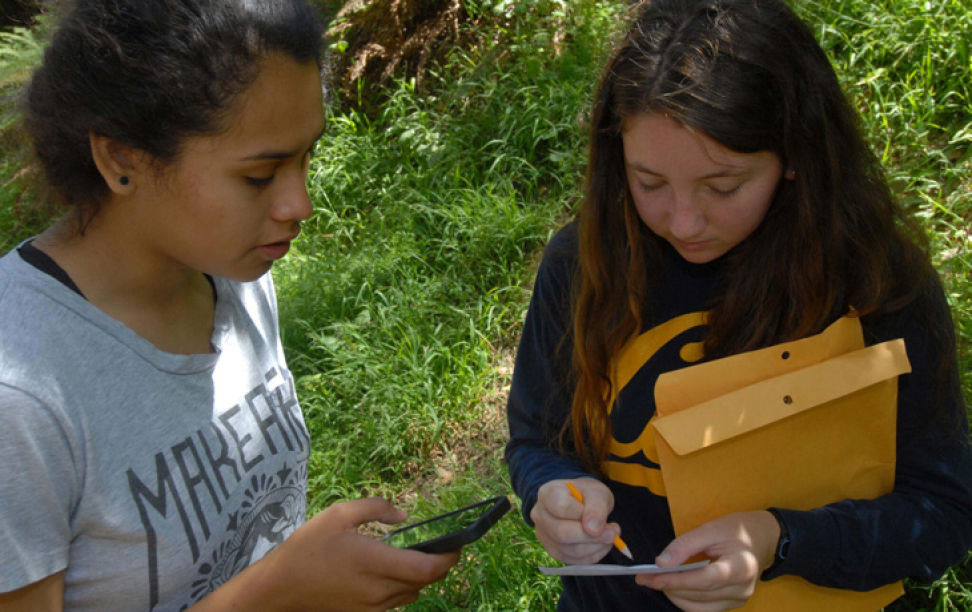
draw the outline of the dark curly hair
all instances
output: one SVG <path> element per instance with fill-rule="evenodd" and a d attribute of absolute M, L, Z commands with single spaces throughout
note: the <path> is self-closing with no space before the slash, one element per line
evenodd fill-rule
<path fill-rule="evenodd" d="M 88 134 L 95 133 L 144 152 L 163 165 L 176 160 L 187 137 L 220 133 L 227 128 L 225 118 L 237 95 L 257 78 L 262 58 L 279 52 L 301 63 L 323 61 L 322 25 L 316 12 L 303 0 L 77 0 L 55 33 L 28 87 L 24 112 L 26 128 L 52 191 L 65 204 L 87 209 L 91 220 L 109 191 L 92 158 Z"/>

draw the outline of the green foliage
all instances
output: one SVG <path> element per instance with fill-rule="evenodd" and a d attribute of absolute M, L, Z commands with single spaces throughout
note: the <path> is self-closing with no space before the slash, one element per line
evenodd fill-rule
<path fill-rule="evenodd" d="M 928 2 L 916 0 L 879 0 L 868 2 L 846 0 L 814 1 L 796 3 L 806 18 L 817 26 L 818 38 L 830 54 L 848 92 L 855 99 L 874 149 L 880 154 L 900 198 L 924 223 L 933 247 L 934 258 L 946 282 L 959 336 L 961 367 L 968 399 L 972 401 L 972 264 L 970 235 L 972 214 L 972 59 L 972 4 L 959 0 Z"/>
<path fill-rule="evenodd" d="M 592 51 L 583 44 L 556 58 L 542 47 L 522 43 L 514 50 L 499 40 L 471 50 L 456 49 L 437 75 L 440 94 L 419 98 L 410 83 L 398 83 L 379 117 L 371 121 L 359 113 L 332 114 L 319 157 L 313 162 L 311 185 L 317 211 L 292 255 L 276 271 L 290 361 L 300 377 L 300 393 L 312 428 L 322 437 L 352 440 L 367 453 L 320 449 L 322 455 L 336 455 L 345 477 L 314 492 L 326 503 L 363 483 L 402 478 L 409 464 L 427 465 L 429 454 L 444 447 L 449 430 L 475 422 L 482 398 L 494 382 L 496 349 L 508 349 L 523 315 L 525 267 L 550 234 L 553 219 L 565 212 L 573 195 L 584 148 L 578 113 L 590 97 Z M 541 15 L 530 30 L 506 32 L 505 41 L 527 41 L 546 23 Z"/>
<path fill-rule="evenodd" d="M 529 295 L 532 261 L 575 200 L 584 157 L 583 109 L 588 107 L 607 36 L 617 21 L 614 10 L 586 1 L 532 7 L 522 18 L 482 2 L 491 29 L 467 34 L 481 43 L 452 51 L 447 62 L 426 75 L 428 93 L 418 94 L 412 82 L 397 82 L 378 116 L 332 110 L 327 131 L 312 166 L 311 190 L 316 209 L 292 255 L 275 268 L 288 358 L 298 378 L 298 393 L 316 445 L 312 458 L 311 506 L 315 510 L 342 498 L 378 493 L 404 500 L 416 518 L 510 490 L 501 456 L 505 374 L 497 366 L 512 353 Z M 468 560 L 409 610 L 552 610 L 559 587 L 557 581 L 537 574 L 536 567 L 546 556 L 523 521 L 512 513 L 484 540 L 467 549 Z M 559 55 L 547 45 L 554 33 L 565 42 Z M 447 487 L 439 479 L 443 468 L 455 474 Z M 412 505 L 416 493 L 426 502 Z"/>
<path fill-rule="evenodd" d="M 20 125 L 20 96 L 33 70 L 41 62 L 44 42 L 48 37 L 53 19 L 49 14 L 41 14 L 32 28 L 19 27 L 0 31 L 0 149 L 4 154 L 0 164 L 0 253 L 6 252 L 20 241 L 39 231 L 52 219 L 50 208 L 38 202 L 40 192 L 37 182 L 37 173 L 31 164 L 28 145 Z"/>
<path fill-rule="evenodd" d="M 47 21 L 42 19 L 40 25 L 29 28 L 19 27 L 4 31 L 0 29 L 0 90 L 22 85 L 29 77 L 30 73 L 39 63 L 42 56 L 44 40 L 47 30 Z"/>

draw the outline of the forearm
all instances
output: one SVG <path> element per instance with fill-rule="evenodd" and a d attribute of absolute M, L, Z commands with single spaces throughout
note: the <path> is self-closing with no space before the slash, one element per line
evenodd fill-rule
<path fill-rule="evenodd" d="M 280 586 L 286 582 L 273 579 L 273 561 L 268 556 L 249 566 L 194 605 L 189 608 L 192 612 L 286 612 L 291 609 L 287 605 L 285 593 L 280 592 Z"/>
<path fill-rule="evenodd" d="M 571 455 L 569 449 L 561 451 L 557 444 L 563 427 L 571 417 L 573 382 L 571 378 L 571 352 L 568 333 L 572 322 L 571 287 L 576 261 L 576 227 L 571 225 L 558 232 L 546 250 L 537 275 L 530 306 L 519 343 L 507 410 L 510 438 L 505 452 L 514 490 L 521 500 L 524 518 L 531 524 L 530 512 L 535 504 L 539 488 L 550 480 L 590 476 Z"/>
<path fill-rule="evenodd" d="M 4 612 L 62 612 L 64 596 L 64 580 L 65 572 L 62 571 L 18 590 L 0 594 L 0 609 Z"/>
<path fill-rule="evenodd" d="M 807 512 L 784 510 L 780 512 L 790 533 L 791 541 L 788 558 L 779 568 L 779 572 L 798 575 L 818 585 L 856 590 L 869 590 L 908 577 L 927 583 L 941 576 L 947 568 L 962 560 L 972 544 L 972 484 L 967 470 L 963 468 L 969 461 L 948 462 L 940 456 L 941 472 L 921 476 L 900 474 L 894 492 L 874 500 L 847 500 Z"/>

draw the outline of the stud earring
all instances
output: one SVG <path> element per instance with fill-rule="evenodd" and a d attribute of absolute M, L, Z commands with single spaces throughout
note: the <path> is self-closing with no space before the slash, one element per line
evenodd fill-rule
<path fill-rule="evenodd" d="M 788 169 L 785 174 L 785 178 L 791 180 L 795 179 L 796 175 L 796 173 L 795 169 Z"/>
<path fill-rule="evenodd" d="M 126 176 L 122 176 L 119 178 L 119 182 L 122 186 L 126 186 L 128 185 L 130 181 L 128 177 Z"/>

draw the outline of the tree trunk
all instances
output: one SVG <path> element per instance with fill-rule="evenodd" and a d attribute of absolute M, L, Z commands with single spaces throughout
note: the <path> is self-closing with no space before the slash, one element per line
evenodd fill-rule
<path fill-rule="evenodd" d="M 395 76 L 415 79 L 419 88 L 428 64 L 441 56 L 447 48 L 447 44 L 458 40 L 460 19 L 463 14 L 462 0 L 350 0 L 338 13 L 327 35 L 344 50 L 333 58 L 333 79 L 346 102 L 358 102 L 361 95 L 366 99 L 360 100 L 365 106 L 377 100 L 379 87 Z"/>

